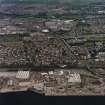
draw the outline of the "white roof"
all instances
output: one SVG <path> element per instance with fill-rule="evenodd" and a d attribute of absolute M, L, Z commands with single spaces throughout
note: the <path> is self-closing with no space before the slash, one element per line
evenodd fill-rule
<path fill-rule="evenodd" d="M 55 73 L 53 71 L 49 71 L 49 74 L 52 75 Z"/>
<path fill-rule="evenodd" d="M 62 69 L 59 74 L 59 75 L 63 75 L 64 73 Z"/>
<path fill-rule="evenodd" d="M 44 29 L 43 28 L 42 32 L 46 33 L 50 31 L 48 29 Z"/>
<path fill-rule="evenodd" d="M 64 68 L 68 65 L 59 65 L 60 67 Z"/>
<path fill-rule="evenodd" d="M 98 11 L 98 13 L 103 13 L 105 11 Z"/>
<path fill-rule="evenodd" d="M 28 71 L 18 71 L 16 75 L 16 78 L 21 79 L 28 79 L 30 75 L 30 72 Z"/>
<path fill-rule="evenodd" d="M 71 73 L 68 79 L 68 82 L 75 83 L 81 83 L 81 79 L 80 74 L 76 73 L 72 74 Z"/>
<path fill-rule="evenodd" d="M 42 73 L 40 74 L 42 75 L 48 75 L 48 73 L 44 72 Z"/>
<path fill-rule="evenodd" d="M 66 20 L 63 22 L 68 23 L 73 22 L 75 20 Z"/>

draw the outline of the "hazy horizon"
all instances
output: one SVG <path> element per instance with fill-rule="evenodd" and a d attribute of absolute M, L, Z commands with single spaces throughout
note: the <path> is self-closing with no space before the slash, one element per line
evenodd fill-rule
<path fill-rule="evenodd" d="M 104 0 L 0 0 L 0 2 L 10 3 L 15 2 L 13 3 L 17 2 L 15 3 L 20 2 L 26 2 L 39 3 L 37 2 L 41 3 L 45 3 L 50 2 L 48 3 L 52 2 L 56 2 L 55 3 L 57 2 L 66 3 L 72 3 L 76 4 L 74 3 L 79 4 L 79 3 L 82 4 L 86 4 L 91 2 L 95 2 L 102 1 Z"/>

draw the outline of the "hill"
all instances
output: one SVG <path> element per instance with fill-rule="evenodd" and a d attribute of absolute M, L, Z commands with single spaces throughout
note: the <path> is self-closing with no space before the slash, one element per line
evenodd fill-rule
<path fill-rule="evenodd" d="M 92 2 L 105 1 L 103 0 L 0 0 L 1 2 L 6 3 L 66 3 L 79 4 L 86 4 Z"/>

